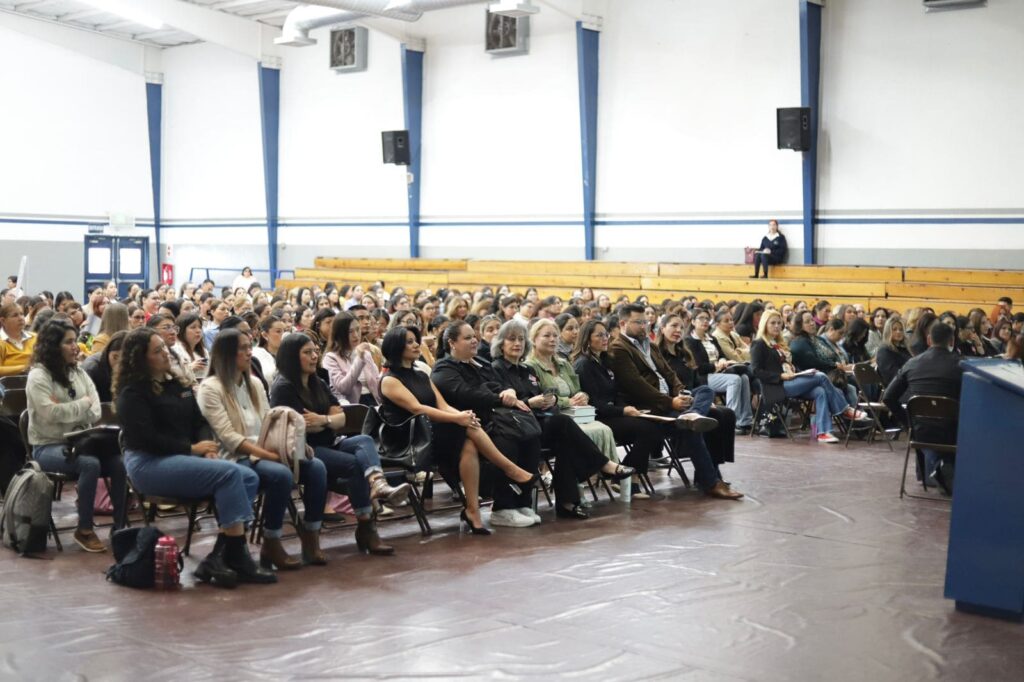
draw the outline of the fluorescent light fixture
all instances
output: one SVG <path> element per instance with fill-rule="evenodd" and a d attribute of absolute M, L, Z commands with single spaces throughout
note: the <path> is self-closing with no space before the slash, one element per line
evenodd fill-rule
<path fill-rule="evenodd" d="M 82 3 L 103 11 L 111 13 L 136 23 L 155 29 L 160 29 L 164 27 L 164 23 L 152 14 L 140 9 L 131 0 L 77 0 Z"/>

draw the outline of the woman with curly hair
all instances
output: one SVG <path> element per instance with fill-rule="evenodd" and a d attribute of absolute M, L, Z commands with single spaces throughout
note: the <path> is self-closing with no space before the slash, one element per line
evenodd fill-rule
<path fill-rule="evenodd" d="M 28 440 L 32 447 L 32 456 L 45 471 L 66 474 L 77 478 L 77 499 L 78 525 L 74 535 L 75 542 L 87 552 L 102 552 L 106 548 L 93 530 L 93 514 L 96 486 L 100 476 L 108 477 L 110 482 L 109 494 L 115 510 L 114 528 L 124 525 L 126 479 L 123 461 L 115 446 L 111 452 L 88 454 L 80 452 L 70 456 L 64 434 L 88 428 L 95 424 L 101 417 L 100 398 L 92 381 L 86 372 L 78 366 L 77 331 L 67 322 L 51 321 L 41 331 L 36 342 L 26 388 L 29 418 Z"/>

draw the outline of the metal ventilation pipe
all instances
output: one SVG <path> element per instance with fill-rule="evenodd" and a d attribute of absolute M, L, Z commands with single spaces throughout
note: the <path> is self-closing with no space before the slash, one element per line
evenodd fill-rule
<path fill-rule="evenodd" d="M 353 21 L 368 16 L 382 17 L 410 22 L 416 21 L 422 16 L 423 12 L 483 2 L 485 0 L 412 0 L 398 7 L 388 8 L 396 3 L 391 0 L 305 0 L 306 4 L 295 9 L 288 15 L 282 30 L 282 37 L 275 39 L 275 43 L 280 45 L 303 46 L 313 45 L 317 42 L 308 36 L 312 29 Z"/>

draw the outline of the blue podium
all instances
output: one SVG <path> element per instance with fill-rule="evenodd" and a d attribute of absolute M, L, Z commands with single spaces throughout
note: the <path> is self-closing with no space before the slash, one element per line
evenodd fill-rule
<path fill-rule="evenodd" d="M 1024 620 L 1024 370 L 1020 363 L 1002 360 L 965 361 L 960 405 L 955 483 L 946 572 L 945 597 L 955 600 L 957 610 L 1017 621 Z"/>

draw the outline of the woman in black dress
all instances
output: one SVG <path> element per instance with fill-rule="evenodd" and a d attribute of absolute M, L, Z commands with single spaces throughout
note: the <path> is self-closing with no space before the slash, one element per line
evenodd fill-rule
<path fill-rule="evenodd" d="M 381 349 L 388 369 L 381 382 L 382 404 L 380 408 L 381 417 L 388 423 L 397 424 L 415 415 L 425 415 L 435 424 L 433 450 L 435 459 L 442 470 L 452 472 L 457 468 L 465 493 L 465 507 L 460 516 L 474 534 L 489 535 L 490 531 L 482 525 L 479 503 L 480 454 L 484 456 L 521 490 L 534 481 L 534 476 L 514 463 L 501 453 L 481 427 L 481 422 L 472 410 L 458 410 L 448 404 L 429 376 L 413 368 L 413 363 L 420 358 L 421 334 L 419 328 L 399 326 L 388 331 L 383 340 Z M 458 453 L 458 462 L 454 461 L 454 453 Z"/>

